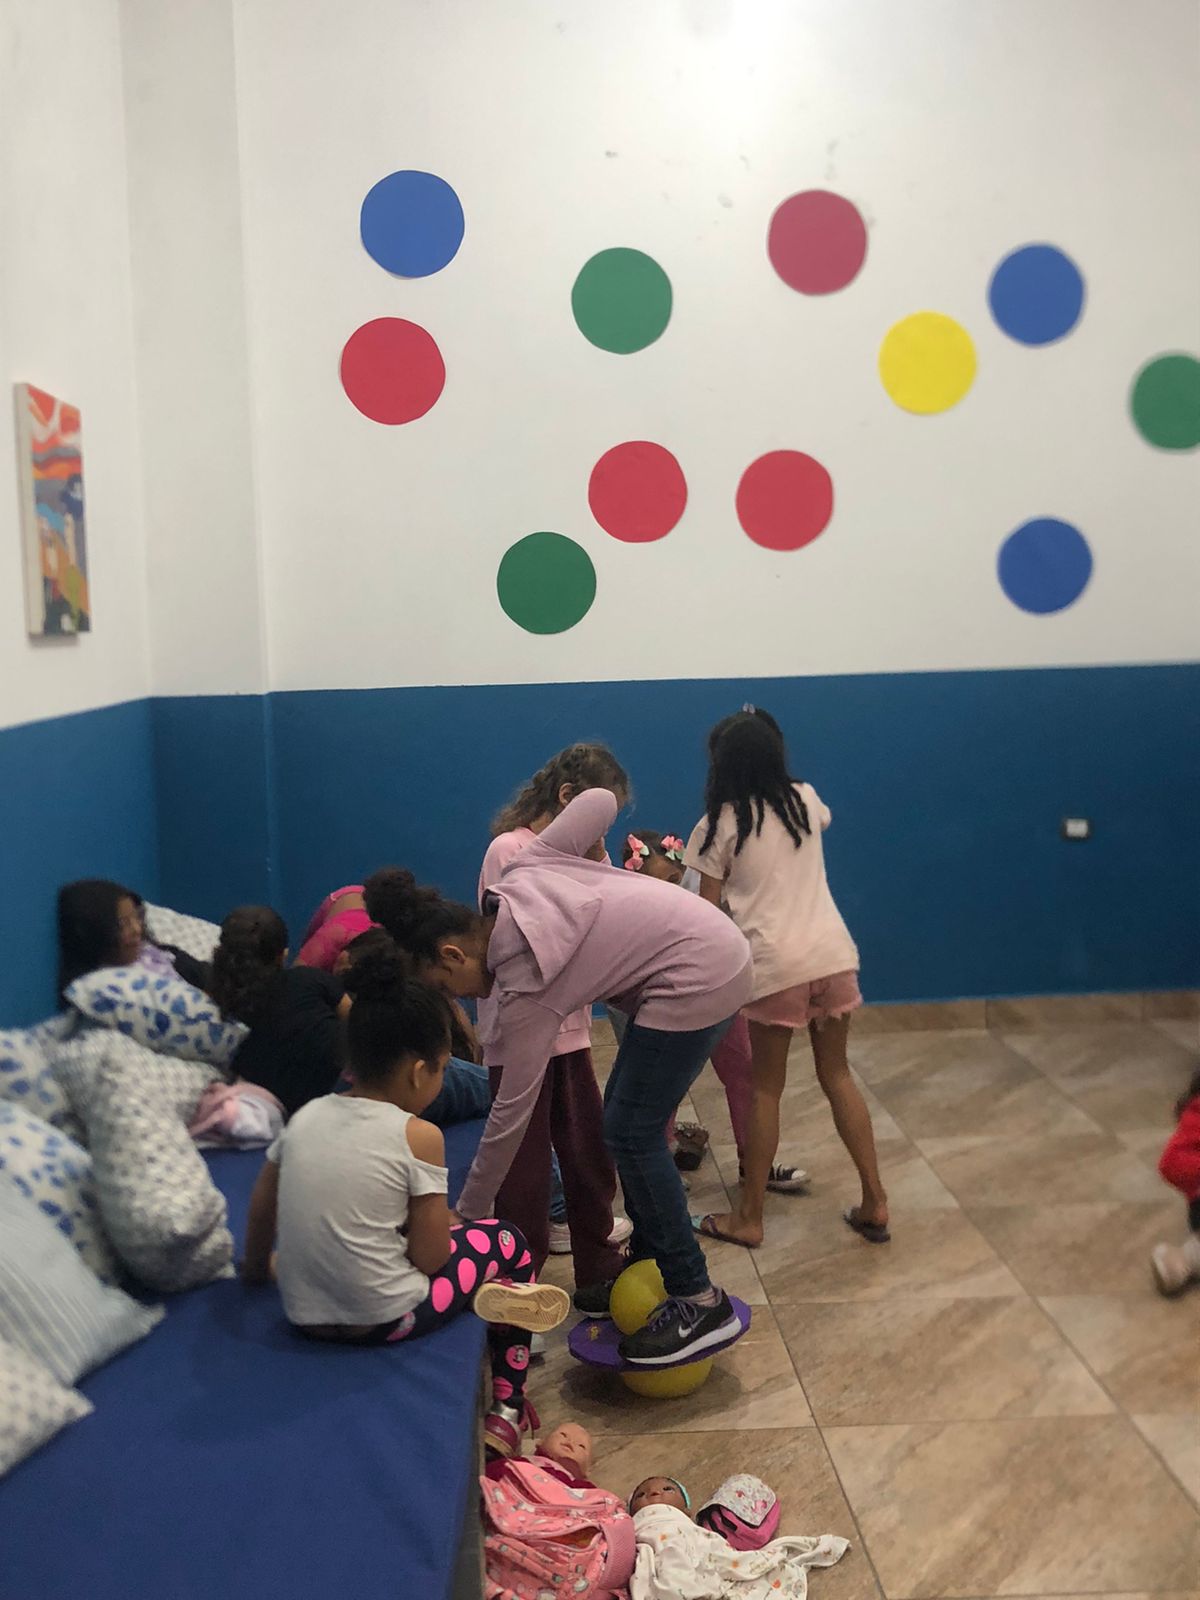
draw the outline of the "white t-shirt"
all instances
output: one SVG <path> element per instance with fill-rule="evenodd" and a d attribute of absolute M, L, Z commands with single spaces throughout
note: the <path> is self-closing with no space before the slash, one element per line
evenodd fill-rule
<path fill-rule="evenodd" d="M 429 1293 L 429 1279 L 409 1262 L 401 1229 L 407 1221 L 410 1197 L 447 1193 L 448 1170 L 419 1161 L 408 1146 L 407 1125 L 412 1115 L 393 1105 L 346 1095 L 327 1095 L 301 1107 L 267 1153 L 280 1168 L 277 1229 L 277 1277 L 286 1314 L 292 1325 L 341 1325 L 372 1326 L 394 1320 L 415 1308 Z"/>
<path fill-rule="evenodd" d="M 700 852 L 707 830 L 706 818 L 693 829 L 685 854 L 686 865 L 725 883 L 724 896 L 732 919 L 750 943 L 754 966 L 754 1001 L 800 984 L 858 968 L 859 954 L 833 899 L 826 880 L 822 835 L 832 816 L 810 784 L 795 785 L 807 808 L 812 834 L 805 834 L 800 849 L 770 806 L 766 808 L 761 836 L 752 831 L 736 855 L 736 817 L 732 806 L 722 808 L 714 840 L 706 855 Z"/>

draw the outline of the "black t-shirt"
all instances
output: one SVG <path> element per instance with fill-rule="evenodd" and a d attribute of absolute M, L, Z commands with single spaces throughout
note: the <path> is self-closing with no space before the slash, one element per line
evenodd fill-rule
<path fill-rule="evenodd" d="M 345 991 L 340 979 L 314 968 L 296 967 L 281 971 L 272 982 L 249 1033 L 238 1050 L 233 1063 L 236 1074 L 267 1089 L 280 1100 L 288 1117 L 311 1099 L 333 1092 L 343 1066 L 342 1027 L 336 1011 Z"/>

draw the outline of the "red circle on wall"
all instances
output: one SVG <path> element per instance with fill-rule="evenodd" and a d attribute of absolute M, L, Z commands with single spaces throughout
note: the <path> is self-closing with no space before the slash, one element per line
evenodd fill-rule
<path fill-rule="evenodd" d="M 859 210 L 846 198 L 826 190 L 810 190 L 790 196 L 777 207 L 769 226 L 767 248 L 771 264 L 782 279 L 796 291 L 811 295 L 827 294 L 845 287 L 855 278 L 864 263 L 867 247 L 867 229 Z"/>
<path fill-rule="evenodd" d="M 445 384 L 445 366 L 436 342 L 423 327 L 403 319 L 384 317 L 363 324 L 351 335 L 342 352 L 340 374 L 344 391 L 357 409 L 372 420 L 385 425 L 405 424 L 426 414 L 437 401 Z"/>
<path fill-rule="evenodd" d="M 648 441 L 629 441 L 609 449 L 596 463 L 589 479 L 588 500 L 595 519 L 608 534 L 624 542 L 639 543 L 660 540 L 676 526 L 688 501 L 686 480 L 677 460 L 664 446 Z"/>
<path fill-rule="evenodd" d="M 797 451 L 781 450 L 764 454 L 749 465 L 740 480 L 736 498 L 737 515 L 745 533 L 756 543 L 768 549 L 787 551 L 798 549 L 813 541 L 826 528 L 833 511 L 833 485 L 828 471 L 811 456 Z"/>

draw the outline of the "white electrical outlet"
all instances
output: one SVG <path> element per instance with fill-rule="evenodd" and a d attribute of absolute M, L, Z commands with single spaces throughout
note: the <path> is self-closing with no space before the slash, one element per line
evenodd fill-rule
<path fill-rule="evenodd" d="M 1091 838 L 1091 819 L 1072 817 L 1063 818 L 1062 827 L 1062 835 L 1064 839 L 1075 841 L 1085 841 Z"/>

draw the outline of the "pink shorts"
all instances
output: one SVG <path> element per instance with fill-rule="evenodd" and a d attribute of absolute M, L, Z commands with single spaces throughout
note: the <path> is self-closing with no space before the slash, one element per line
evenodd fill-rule
<path fill-rule="evenodd" d="M 789 988 L 761 998 L 743 1008 L 742 1015 L 749 1021 L 767 1025 L 801 1029 L 811 1024 L 819 1026 L 829 1020 L 847 1015 L 863 1004 L 857 971 L 849 970 L 826 977 L 794 985 Z"/>

